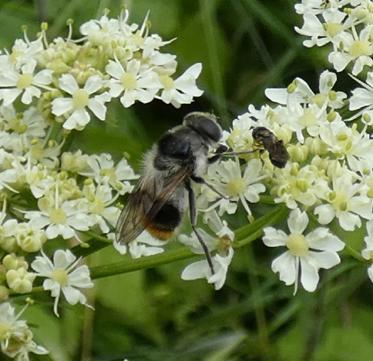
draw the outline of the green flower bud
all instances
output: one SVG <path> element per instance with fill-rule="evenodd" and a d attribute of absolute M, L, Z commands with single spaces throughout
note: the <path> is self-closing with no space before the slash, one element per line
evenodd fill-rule
<path fill-rule="evenodd" d="M 9 297 L 9 290 L 6 286 L 0 285 L 0 303 L 6 301 Z"/>
<path fill-rule="evenodd" d="M 18 246 L 25 252 L 35 252 L 39 251 L 44 243 L 46 242 L 47 238 L 44 232 L 38 229 L 34 229 L 30 227 L 27 223 L 23 223 L 18 225 L 17 233 L 16 238 Z"/>
<path fill-rule="evenodd" d="M 6 278 L 9 288 L 13 290 L 14 292 L 19 293 L 27 293 L 31 291 L 32 289 L 32 283 L 36 276 L 32 273 L 28 273 L 25 268 L 20 268 L 16 270 L 13 269 L 9 270 L 6 274 Z"/>

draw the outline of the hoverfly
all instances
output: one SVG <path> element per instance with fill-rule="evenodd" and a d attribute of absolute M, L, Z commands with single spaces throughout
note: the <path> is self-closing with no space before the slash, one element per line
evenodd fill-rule
<path fill-rule="evenodd" d="M 189 214 L 192 228 L 204 251 L 211 271 L 214 275 L 213 264 L 207 247 L 196 227 L 197 221 L 195 198 L 191 182 L 201 183 L 205 184 L 220 195 L 222 195 L 203 179 L 209 164 L 216 161 L 220 156 L 208 158 L 208 151 L 219 142 L 222 136 L 222 131 L 214 114 L 199 112 L 191 112 L 184 117 L 182 125 L 173 128 L 166 132 L 152 147 L 144 156 L 143 172 L 134 191 L 130 194 L 128 202 L 120 214 L 116 229 L 117 239 L 121 244 L 127 244 L 136 239 L 145 229 L 154 237 L 165 241 L 170 239 L 181 222 L 186 206 L 186 195 L 189 202 Z M 220 147 L 220 152 L 225 147 Z"/>

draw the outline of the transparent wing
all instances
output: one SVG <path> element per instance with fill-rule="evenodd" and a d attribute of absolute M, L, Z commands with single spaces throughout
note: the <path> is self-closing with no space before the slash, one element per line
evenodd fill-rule
<path fill-rule="evenodd" d="M 171 198 L 175 191 L 192 173 L 192 166 L 189 165 L 182 168 L 173 175 L 161 181 L 155 177 L 151 177 L 141 178 L 138 186 L 134 192 L 130 194 L 129 199 L 125 207 L 122 211 L 119 217 L 116 228 L 116 238 L 118 242 L 127 244 L 137 238 L 150 223 L 155 216 L 167 201 Z"/>

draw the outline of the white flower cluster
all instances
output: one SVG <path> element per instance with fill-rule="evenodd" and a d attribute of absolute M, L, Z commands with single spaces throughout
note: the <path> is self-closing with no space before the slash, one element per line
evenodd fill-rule
<path fill-rule="evenodd" d="M 117 97 L 124 107 L 129 107 L 136 102 L 148 103 L 155 99 L 159 99 L 178 108 L 182 104 L 190 104 L 195 96 L 199 96 L 203 93 L 196 85 L 196 80 L 202 69 L 201 63 L 193 65 L 178 77 L 175 77 L 177 66 L 176 55 L 162 52 L 158 49 L 172 41 L 164 41 L 158 34 L 150 34 L 147 17 L 141 26 L 128 23 L 128 12 L 124 11 L 118 19 L 110 18 L 106 15 L 97 20 L 91 20 L 79 27 L 83 38 L 77 40 L 57 38 L 49 44 L 46 39 L 46 26 L 42 26 L 41 36 L 36 41 L 29 41 L 26 35 L 24 40 L 18 39 L 14 44 L 11 51 L 0 55 L 0 100 L 4 106 L 11 106 L 18 98 L 25 106 L 36 102 L 44 111 L 44 116 L 50 120 L 62 123 L 65 130 L 82 130 L 89 123 L 92 114 L 102 121 L 106 118 L 107 103 Z"/>
<path fill-rule="evenodd" d="M 0 344 L 2 353 L 11 358 L 13 358 L 17 361 L 30 361 L 29 353 L 40 355 L 48 354 L 48 351 L 43 347 L 36 344 L 33 340 L 33 334 L 25 321 L 19 319 L 19 318 L 27 306 L 17 314 L 16 314 L 13 306 L 8 302 L 0 303 Z"/>
<path fill-rule="evenodd" d="M 108 104 L 118 98 L 124 107 L 131 107 L 135 102 L 148 103 L 156 99 L 176 107 L 193 102 L 193 97 L 202 95 L 195 82 L 203 67 L 196 63 L 179 76 L 176 75 L 177 63 L 175 55 L 161 52 L 160 48 L 169 43 L 156 34 L 150 34 L 147 16 L 141 26 L 128 23 L 128 12 L 124 11 L 118 19 L 103 16 L 98 20 L 91 20 L 80 27 L 81 39 L 72 39 L 72 22 L 68 21 L 69 33 L 67 39 L 60 37 L 48 43 L 46 34 L 48 25 L 43 24 L 37 40 L 30 40 L 25 32 L 24 39 L 17 39 L 11 49 L 0 51 L 0 247 L 3 252 L 0 265 L 0 328 L 0 340 L 3 353 L 17 360 L 29 360 L 29 353 L 47 353 L 45 349 L 35 344 L 25 321 L 18 320 L 13 308 L 7 301 L 11 295 L 30 293 L 35 283 L 40 285 L 54 297 L 54 313 L 58 316 L 58 304 L 62 295 L 71 306 L 79 303 L 90 307 L 82 290 L 93 287 L 88 267 L 69 250 L 76 243 L 88 248 L 87 242 L 95 235 L 113 239 L 115 226 L 121 210 L 118 198 L 132 191 L 134 182 L 138 177 L 125 158 L 114 160 L 110 154 L 85 154 L 79 149 L 69 149 L 69 136 L 73 130 L 83 131 L 93 116 L 104 122 Z M 121 253 L 129 252 L 134 258 L 164 251 L 155 240 L 146 238 L 121 247 Z M 64 242 L 63 249 L 57 249 L 52 243 L 56 238 Z"/>
<path fill-rule="evenodd" d="M 309 222 L 309 217 L 313 217 L 313 222 L 323 226 L 334 224 L 346 231 L 352 231 L 367 226 L 366 248 L 362 252 L 362 256 L 369 261 L 373 260 L 372 234 L 373 210 L 373 142 L 369 130 L 373 123 L 373 71 L 368 71 L 365 83 L 354 76 L 362 71 L 364 66 L 369 69 L 373 65 L 371 56 L 373 50 L 371 16 L 373 9 L 370 1 L 341 1 L 305 0 L 295 8 L 304 18 L 304 25 L 298 32 L 311 38 L 304 42 L 305 46 L 322 46 L 328 43 L 333 45 L 329 58 L 338 72 L 344 70 L 351 61 L 353 77 L 359 85 L 350 95 L 334 89 L 338 76 L 332 71 L 325 71 L 320 75 L 318 91 L 313 91 L 303 79 L 297 77 L 286 89 L 267 89 L 265 94 L 274 105 L 264 105 L 258 109 L 250 105 L 247 112 L 235 119 L 229 132 L 224 132 L 224 140 L 230 149 L 238 155 L 233 159 L 224 160 L 210 166 L 206 180 L 219 192 L 215 192 L 209 186 L 202 186 L 198 202 L 199 211 L 206 216 L 212 211 L 218 216 L 235 213 L 240 202 L 250 222 L 254 217 L 250 204 L 259 202 L 261 196 L 268 196 L 276 203 L 283 203 L 291 210 L 288 221 L 289 234 L 271 227 L 264 229 L 264 243 L 270 247 L 285 246 L 288 250 L 272 262 L 272 268 L 287 285 L 295 284 L 295 291 L 299 281 L 306 290 L 311 292 L 316 289 L 319 279 L 319 269 L 333 267 L 341 261 L 337 253 L 343 249 L 348 240 L 341 241 L 325 227 L 310 227 L 309 233 L 304 235 Z M 253 139 L 252 130 L 257 127 L 264 127 L 271 131 L 287 150 L 289 157 L 285 167 L 279 168 L 272 163 L 269 152 L 276 151 L 276 147 L 263 151 L 264 146 Z M 189 266 L 183 273 L 184 278 L 195 278 L 195 266 Z M 199 268 L 199 274 L 207 273 L 207 265 Z M 368 270 L 369 277 L 373 280 L 373 265 Z"/>
<path fill-rule="evenodd" d="M 302 15 L 304 23 L 301 28 L 295 27 L 297 32 L 309 38 L 302 43 L 307 47 L 331 45 L 332 50 L 329 54 L 329 61 L 337 72 L 343 71 L 350 63 L 352 67 L 352 74 L 356 75 L 362 72 L 365 66 L 371 68 L 373 64 L 373 45 L 371 41 L 372 31 L 372 19 L 373 15 L 372 4 L 370 0 L 333 0 L 329 1 L 319 0 L 301 0 L 303 1 L 295 6 L 297 13 Z"/>
<path fill-rule="evenodd" d="M 285 237 L 284 232 L 271 229 L 265 229 L 264 243 L 269 246 L 286 246 L 290 250 L 272 264 L 273 271 L 280 273 L 280 277 L 287 284 L 297 284 L 299 273 L 303 287 L 312 292 L 317 286 L 319 268 L 329 268 L 340 261 L 335 254 L 328 259 L 324 254 L 316 254 L 313 249 L 334 252 L 342 249 L 340 241 L 328 232 L 326 228 L 319 228 L 305 237 L 302 234 L 308 222 L 308 217 L 302 210 L 314 215 L 320 225 L 328 225 L 335 221 L 344 231 L 354 231 L 373 219 L 373 142 L 368 131 L 369 99 L 373 99 L 367 87 L 354 89 L 349 100 L 345 93 L 333 89 L 337 80 L 336 73 L 325 71 L 320 75 L 319 92 L 314 92 L 303 79 L 297 78 L 285 89 L 266 89 L 266 95 L 276 106 L 264 105 L 259 110 L 250 105 L 248 112 L 234 119 L 232 129 L 225 136 L 227 144 L 236 152 L 256 148 L 251 129 L 260 126 L 270 129 L 285 146 L 291 157 L 284 168 L 277 168 L 272 164 L 267 152 L 262 153 L 258 152 L 243 155 L 238 167 L 248 167 L 254 161 L 258 162 L 257 171 L 250 171 L 251 182 L 260 182 L 255 185 L 255 190 L 262 192 L 267 188 L 276 203 L 284 203 L 291 211 L 288 223 L 291 234 Z M 351 111 L 357 109 L 356 103 L 365 110 L 345 118 L 348 99 Z M 247 193 L 251 188 L 246 183 L 242 188 Z M 227 161 L 216 166 L 223 169 Z M 259 195 L 252 200 L 245 196 L 251 202 L 259 200 Z M 223 204 L 229 201 L 223 199 L 218 201 Z M 227 185 L 225 190 L 232 189 L 231 185 Z M 364 257 L 368 257 L 370 252 L 365 252 Z M 369 250 L 369 236 L 366 241 Z M 261 163 L 255 158 L 261 157 Z M 231 170 L 230 177 L 235 173 Z"/>

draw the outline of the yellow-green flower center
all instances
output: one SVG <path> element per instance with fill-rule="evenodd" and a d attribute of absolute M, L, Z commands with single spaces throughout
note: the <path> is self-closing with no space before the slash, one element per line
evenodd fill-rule
<path fill-rule="evenodd" d="M 116 179 L 115 169 L 113 168 L 110 168 L 106 169 L 101 169 L 100 174 L 100 175 L 108 177 L 110 181 L 115 181 Z"/>
<path fill-rule="evenodd" d="M 65 212 L 61 209 L 52 209 L 49 214 L 50 218 L 51 221 L 55 224 L 65 224 L 67 218 Z"/>
<path fill-rule="evenodd" d="M 356 58 L 360 56 L 370 56 L 372 53 L 372 49 L 369 41 L 357 40 L 351 46 L 349 50 L 349 52 L 352 56 Z"/>
<path fill-rule="evenodd" d="M 312 102 L 316 104 L 317 106 L 322 107 L 325 101 L 325 95 L 323 94 L 317 93 L 319 94 L 314 95 L 312 98 Z"/>
<path fill-rule="evenodd" d="M 160 81 L 164 87 L 166 91 L 174 88 L 174 81 L 171 77 L 166 75 L 162 75 L 161 77 L 160 75 Z"/>
<path fill-rule="evenodd" d="M 89 101 L 89 95 L 87 91 L 83 89 L 78 89 L 73 95 L 72 100 L 73 98 L 73 104 L 75 109 L 81 109 L 87 106 Z"/>
<path fill-rule="evenodd" d="M 347 199 L 346 195 L 340 192 L 331 191 L 328 196 L 329 200 L 333 205 L 335 209 L 337 209 L 341 211 L 347 211 L 348 207 Z"/>
<path fill-rule="evenodd" d="M 92 203 L 91 208 L 91 212 L 97 214 L 102 214 L 105 209 L 105 205 L 103 201 L 99 199 L 96 198 Z"/>
<path fill-rule="evenodd" d="M 347 140 L 349 138 L 347 134 L 345 133 L 339 133 L 337 136 L 337 140 L 342 142 Z"/>
<path fill-rule="evenodd" d="M 246 188 L 246 183 L 244 179 L 242 178 L 237 178 L 229 181 L 226 185 L 226 190 L 227 194 L 231 197 L 235 197 L 238 196 L 244 192 Z"/>
<path fill-rule="evenodd" d="M 307 255 L 308 253 L 309 248 L 304 236 L 301 234 L 290 234 L 286 242 L 286 246 L 287 246 L 292 255 L 299 257 L 303 257 Z"/>
<path fill-rule="evenodd" d="M 302 178 L 301 179 L 297 179 L 295 183 L 298 190 L 300 190 L 302 192 L 307 192 L 309 188 L 309 183 L 306 179 Z"/>
<path fill-rule="evenodd" d="M 22 90 L 28 87 L 32 84 L 33 80 L 33 75 L 29 73 L 25 73 L 21 75 L 20 76 L 16 84 L 17 88 Z"/>
<path fill-rule="evenodd" d="M 53 270 L 52 275 L 52 279 L 58 283 L 59 283 L 61 287 L 64 287 L 68 285 L 68 274 L 65 269 L 61 268 L 57 268 Z"/>
<path fill-rule="evenodd" d="M 327 23 L 323 25 L 326 32 L 330 37 L 334 37 L 339 34 L 342 30 L 343 29 L 342 24 L 338 23 Z"/>
<path fill-rule="evenodd" d="M 4 340 L 7 336 L 11 328 L 11 324 L 10 324 L 6 322 L 0 322 L 0 341 Z"/>
<path fill-rule="evenodd" d="M 306 109 L 305 108 L 304 113 L 299 119 L 299 122 L 303 127 L 307 127 L 316 124 L 318 121 L 314 113 L 311 109 Z"/>
<path fill-rule="evenodd" d="M 129 73 L 124 73 L 121 79 L 123 87 L 126 89 L 132 90 L 137 88 L 137 82 L 136 78 L 133 74 Z"/>

